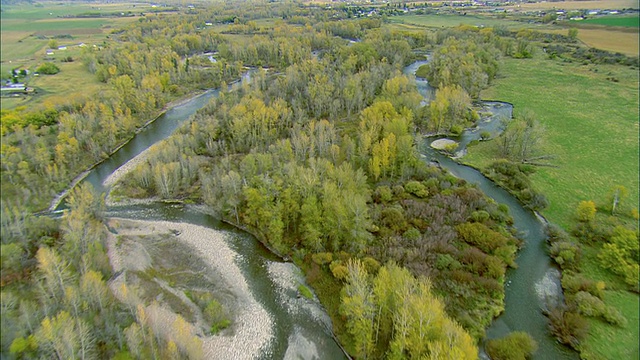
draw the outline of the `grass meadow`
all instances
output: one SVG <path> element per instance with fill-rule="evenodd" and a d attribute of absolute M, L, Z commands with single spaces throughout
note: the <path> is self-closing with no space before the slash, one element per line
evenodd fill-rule
<path fill-rule="evenodd" d="M 460 25 L 467 25 L 483 27 L 492 27 L 497 25 L 501 25 L 511 29 L 520 28 L 535 28 L 543 25 L 527 24 L 521 22 L 505 19 L 499 19 L 495 17 L 468 15 L 436 15 L 428 14 L 426 15 L 410 15 L 390 17 L 389 22 L 394 25 L 401 25 L 409 26 L 409 29 L 422 27 L 431 28 L 454 27 Z M 548 25 L 543 26 L 548 27 Z"/>
<path fill-rule="evenodd" d="M 634 8 L 638 8 L 638 4 L 637 0 L 589 0 L 585 1 L 573 1 L 551 2 L 553 1 L 546 2 L 524 3 L 514 6 L 507 7 L 508 9 L 533 10 L 562 9 L 568 10 L 591 9 L 615 9 Z"/>
<path fill-rule="evenodd" d="M 638 56 L 639 52 L 639 43 L 640 37 L 638 32 L 626 32 L 604 29 L 579 29 L 578 38 L 588 46 L 613 52 L 619 52 L 631 56 Z"/>
<path fill-rule="evenodd" d="M 640 17 L 636 16 L 607 16 L 603 17 L 598 17 L 590 19 L 583 20 L 583 23 L 609 26 L 628 27 L 633 27 L 637 28 L 640 27 Z"/>
<path fill-rule="evenodd" d="M 540 53 L 536 58 L 523 60 L 505 59 L 500 78 L 482 94 L 483 98 L 507 101 L 515 104 L 515 114 L 524 109 L 532 110 L 546 128 L 546 141 L 545 152 L 556 156 L 554 163 L 558 168 L 542 167 L 532 177 L 537 188 L 547 196 L 552 205 L 543 213 L 554 222 L 566 227 L 572 222 L 575 207 L 580 200 L 594 200 L 597 204 L 605 201 L 608 192 L 615 185 L 624 185 L 630 192 L 629 204 L 638 204 L 638 196 L 638 74 L 637 70 L 618 66 L 594 65 L 587 66 L 546 59 Z M 485 165 L 490 161 L 494 144 L 487 142 L 471 148 L 465 161 L 479 165 Z M 615 77 L 619 82 L 609 81 L 608 77 Z"/>
<path fill-rule="evenodd" d="M 627 67 L 599 65 L 581 65 L 543 58 L 541 53 L 533 59 L 519 60 L 505 58 L 501 76 L 492 87 L 482 94 L 482 98 L 503 100 L 515 104 L 515 114 L 525 109 L 533 111 L 546 129 L 544 152 L 558 157 L 551 162 L 558 167 L 540 167 L 531 177 L 535 188 L 547 196 L 550 206 L 542 213 L 547 219 L 568 229 L 574 221 L 575 206 L 582 200 L 593 200 L 600 208 L 606 205 L 608 192 L 616 185 L 624 185 L 630 192 L 623 206 L 626 214 L 639 203 L 639 156 L 638 71 Z M 629 293 L 620 279 L 598 265 L 597 255 L 600 243 L 584 247 L 582 271 L 591 279 L 606 281 L 608 288 L 605 301 L 619 309 L 630 323 L 624 329 L 606 324 L 600 320 L 590 319 L 591 328 L 589 336 L 582 346 L 582 353 L 585 359 L 627 359 L 638 358 L 638 335 L 639 322 L 638 294 Z M 484 167 L 494 160 L 495 144 L 489 141 L 470 148 L 469 154 L 462 160 L 478 167 Z M 624 221 L 633 222 L 632 218 L 622 214 Z M 598 218 L 607 222 L 607 215 L 601 214 Z M 606 80 L 615 77 L 619 82 Z"/>

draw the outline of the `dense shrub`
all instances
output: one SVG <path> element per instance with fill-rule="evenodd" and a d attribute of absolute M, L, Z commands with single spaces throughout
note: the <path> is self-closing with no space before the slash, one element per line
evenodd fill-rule
<path fill-rule="evenodd" d="M 456 124 L 457 125 L 453 125 L 450 129 L 450 133 L 455 136 L 457 136 L 461 135 L 464 130 L 463 126 Z"/>
<path fill-rule="evenodd" d="M 570 239 L 569 234 L 564 231 L 560 226 L 553 224 L 549 224 L 546 228 L 547 239 L 550 244 L 552 244 L 559 241 L 569 241 Z"/>
<path fill-rule="evenodd" d="M 603 314 L 606 306 L 602 300 L 594 296 L 587 292 L 583 291 L 578 291 L 580 292 L 576 293 L 573 299 L 580 314 L 591 317 L 597 317 Z"/>
<path fill-rule="evenodd" d="M 324 253 L 320 253 L 314 254 L 312 256 L 312 261 L 317 264 L 319 265 L 323 265 L 331 262 L 333 259 L 332 253 L 322 252 Z"/>
<path fill-rule="evenodd" d="M 420 198 L 426 198 L 429 194 L 429 193 L 425 186 L 421 183 L 417 181 L 410 181 L 406 183 L 404 187 L 405 191 L 416 196 Z"/>
<path fill-rule="evenodd" d="M 440 270 L 457 270 L 461 268 L 462 266 L 459 262 L 450 255 L 448 254 L 438 254 L 436 264 L 436 268 Z"/>
<path fill-rule="evenodd" d="M 366 270 L 369 274 L 376 274 L 381 265 L 378 261 L 370 257 L 365 257 L 362 261 L 362 263 Z"/>
<path fill-rule="evenodd" d="M 346 266 L 342 265 L 340 261 L 335 261 L 331 263 L 330 268 L 332 274 L 336 279 L 341 280 L 345 279 L 348 276 L 349 272 L 348 268 Z"/>
<path fill-rule="evenodd" d="M 602 299 L 604 295 L 604 290 L 606 286 L 604 282 L 600 281 L 595 281 L 587 278 L 581 274 L 572 274 L 568 272 L 565 272 L 562 279 L 562 286 L 566 293 L 570 295 L 582 291 L 590 293 L 592 295 Z"/>
<path fill-rule="evenodd" d="M 568 241 L 558 241 L 554 242 L 550 249 L 550 255 L 559 266 L 563 269 L 576 269 L 579 267 L 581 256 L 581 250 L 578 244 Z"/>
<path fill-rule="evenodd" d="M 488 167 L 486 172 L 487 176 L 493 180 L 499 185 L 507 189 L 513 194 L 526 206 L 536 211 L 542 210 L 548 206 L 548 201 L 544 195 L 534 190 L 528 175 L 532 174 L 536 170 L 533 166 L 525 164 L 518 164 L 505 160 L 500 160 L 493 163 Z"/>
<path fill-rule="evenodd" d="M 55 64 L 49 62 L 45 62 L 37 68 L 37 72 L 42 73 L 40 74 L 52 75 L 56 74 L 61 71 L 60 70 Z"/>
<path fill-rule="evenodd" d="M 572 298 L 580 314 L 590 317 L 601 317 L 610 324 L 626 327 L 626 320 L 618 310 L 612 306 L 608 306 L 599 298 L 590 294 L 590 293 L 584 291 L 580 291 Z"/>
<path fill-rule="evenodd" d="M 576 312 L 570 311 L 563 305 L 550 309 L 547 313 L 550 323 L 550 329 L 552 333 L 561 343 L 569 345 L 575 349 L 578 349 L 581 341 L 587 336 L 589 329 L 588 323 L 581 315 Z"/>
<path fill-rule="evenodd" d="M 478 222 L 482 223 L 487 221 L 488 219 L 489 221 L 490 216 L 488 212 L 483 210 L 477 210 L 479 211 L 475 211 L 471 214 L 470 219 L 474 222 Z"/>
<path fill-rule="evenodd" d="M 417 229 L 413 227 L 411 227 L 411 228 L 404 232 L 403 235 L 404 238 L 410 241 L 414 241 L 414 242 L 420 239 L 421 235 L 420 231 Z"/>
<path fill-rule="evenodd" d="M 486 347 L 487 354 L 494 360 L 524 360 L 532 357 L 538 347 L 537 343 L 527 332 L 513 332 L 503 338 L 497 339 L 489 340 Z"/>
<path fill-rule="evenodd" d="M 393 197 L 393 194 L 391 190 L 388 186 L 380 186 L 378 187 L 377 187 L 373 195 L 373 200 L 377 203 L 386 203 L 391 201 Z"/>

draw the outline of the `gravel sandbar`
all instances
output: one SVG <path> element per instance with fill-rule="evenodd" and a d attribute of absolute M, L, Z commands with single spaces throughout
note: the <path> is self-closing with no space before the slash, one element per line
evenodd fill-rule
<path fill-rule="evenodd" d="M 197 225 L 160 221 L 151 221 L 120 219 L 112 218 L 118 222 L 129 222 L 136 225 L 134 229 L 121 232 L 118 234 L 166 233 L 173 232 L 178 240 L 192 247 L 198 255 L 221 274 L 222 278 L 236 298 L 236 307 L 233 311 L 235 315 L 232 321 L 232 331 L 225 331 L 215 336 L 203 336 L 203 350 L 205 359 L 254 359 L 258 357 L 265 351 L 273 337 L 273 320 L 261 304 L 257 302 L 250 290 L 246 280 L 236 262 L 238 254 L 228 246 L 225 240 L 226 233 Z M 114 239 L 109 242 L 109 255 L 116 272 L 127 264 L 126 254 L 116 254 Z M 154 309 L 159 319 L 160 324 L 164 323 L 169 328 L 175 319 L 164 310 Z"/>

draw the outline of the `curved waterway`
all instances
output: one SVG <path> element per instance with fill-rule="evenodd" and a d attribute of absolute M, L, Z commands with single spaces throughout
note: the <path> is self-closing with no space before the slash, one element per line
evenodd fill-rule
<path fill-rule="evenodd" d="M 177 222 L 206 227 L 219 233 L 227 244 L 235 253 L 235 262 L 240 269 L 253 296 L 269 316 L 269 341 L 259 349 L 260 359 L 346 359 L 345 355 L 333 336 L 330 317 L 320 305 L 317 299 L 311 300 L 298 296 L 298 284 L 304 284 L 304 277 L 299 269 L 292 263 L 284 262 L 271 253 L 252 235 L 224 224 L 208 214 L 200 208 L 171 204 L 152 203 L 152 204 L 129 206 L 109 206 L 105 215 L 110 218 L 120 218 L 138 220 Z M 207 91 L 179 104 L 165 112 L 107 159 L 90 170 L 80 182 L 88 181 L 98 192 L 106 192 L 110 189 L 104 185 L 105 180 L 118 169 L 150 147 L 169 136 L 182 124 L 219 94 L 219 89 Z M 58 213 L 67 207 L 61 195 L 57 203 L 53 205 L 51 210 Z M 250 81 L 252 70 L 242 77 L 242 82 Z"/>
<path fill-rule="evenodd" d="M 547 253 L 546 244 L 545 225 L 541 219 L 529 209 L 525 209 L 519 201 L 505 190 L 499 187 L 474 168 L 460 164 L 449 157 L 430 147 L 431 142 L 445 137 L 435 136 L 426 138 L 422 146 L 421 151 L 425 160 L 437 163 L 457 177 L 477 185 L 485 194 L 499 203 L 507 204 L 514 221 L 513 225 L 518 231 L 525 244 L 518 254 L 516 260 L 518 268 L 509 270 L 506 277 L 505 300 L 505 310 L 486 331 L 486 339 L 492 339 L 502 337 L 513 331 L 526 331 L 537 341 L 539 348 L 534 355 L 534 359 L 578 359 L 576 352 L 558 343 L 548 330 L 548 322 L 541 310 L 550 303 L 562 301 L 562 291 L 559 280 L 560 275 Z M 500 119 L 512 117 L 513 108 L 511 104 L 495 101 L 482 101 L 482 110 L 485 114 L 475 128 L 466 130 L 459 138 L 451 138 L 459 142 L 456 155 L 464 154 L 467 145 L 470 141 L 480 139 L 480 132 L 487 131 L 494 136 L 500 132 Z M 435 92 L 425 79 L 416 79 L 420 93 L 425 97 L 425 103 L 430 102 Z M 404 74 L 415 75 L 415 71 L 429 61 L 419 61 L 405 68 Z M 485 353 L 481 353 L 481 357 L 488 358 Z"/>
<path fill-rule="evenodd" d="M 154 203 L 146 205 L 111 206 L 107 211 L 106 217 L 123 218 L 137 220 L 179 222 L 213 229 L 222 234 L 227 245 L 236 253 L 235 262 L 240 269 L 254 297 L 263 309 L 268 313 L 270 338 L 266 345 L 260 347 L 258 359 L 347 359 L 332 336 L 332 327 L 330 318 L 316 300 L 310 300 L 298 295 L 298 285 L 304 283 L 304 277 L 299 269 L 292 263 L 284 262 L 268 250 L 252 235 L 222 222 L 218 219 L 203 212 L 201 208 L 179 204 L 168 204 Z M 249 342 L 255 339 L 245 339 Z"/>
<path fill-rule="evenodd" d="M 224 233 L 226 241 L 237 254 L 236 261 L 247 281 L 254 296 L 267 311 L 273 322 L 270 342 L 261 352 L 263 358 L 343 359 L 345 356 L 331 334 L 331 323 L 325 312 L 315 302 L 297 298 L 297 284 L 304 281 L 293 264 L 280 261 L 249 234 L 226 225 L 196 209 L 180 205 L 152 204 L 124 207 L 112 206 L 107 209 L 107 216 L 136 219 L 172 221 L 202 226 Z M 505 299 L 505 312 L 495 320 L 487 332 L 487 339 L 501 337 L 512 331 L 527 331 L 540 344 L 535 359 L 576 359 L 576 353 L 558 343 L 548 334 L 546 318 L 542 315 L 541 310 L 549 300 L 557 300 L 561 293 L 557 279 L 559 275 L 546 253 L 544 226 L 534 213 L 524 208 L 515 198 L 486 178 L 477 170 L 460 164 L 430 148 L 429 143 L 438 138 L 429 138 L 421 149 L 428 160 L 437 162 L 456 176 L 476 184 L 483 192 L 496 201 L 508 205 L 514 220 L 514 224 L 525 241 L 525 247 L 520 251 L 516 260 L 520 268 L 508 271 Z M 172 108 L 162 115 L 106 160 L 91 170 L 83 181 L 88 181 L 99 191 L 107 191 L 103 183 L 113 172 L 151 146 L 172 134 L 181 124 L 218 94 L 218 90 L 210 90 Z M 512 105 L 499 102 L 483 102 L 484 111 L 492 115 L 484 117 L 477 128 L 464 132 L 457 140 L 460 144 L 458 152 L 463 153 L 466 145 L 471 141 L 478 138 L 481 131 L 498 132 L 499 118 L 511 117 Z M 434 90 L 425 79 L 417 79 L 418 90 L 424 96 L 426 105 L 433 97 Z M 419 67 L 428 61 L 418 61 L 405 68 L 404 73 L 413 76 Z M 61 201 L 53 209 L 63 208 L 65 204 Z"/>

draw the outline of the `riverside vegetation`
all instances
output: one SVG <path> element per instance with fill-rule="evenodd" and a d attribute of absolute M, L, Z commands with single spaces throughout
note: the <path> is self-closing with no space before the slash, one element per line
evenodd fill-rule
<path fill-rule="evenodd" d="M 505 74 L 511 74 L 495 82 L 484 96 L 510 101 L 519 109 L 535 109 L 537 126 L 544 128 L 544 140 L 538 143 L 532 157 L 543 157 L 535 162 L 552 166 L 534 166 L 522 163 L 523 159 L 505 154 L 502 150 L 506 136 L 471 147 L 464 161 L 484 170 L 486 174 L 508 188 L 526 203 L 528 199 L 535 200 L 526 192 L 544 194 L 549 206 L 541 212 L 549 220 L 557 224 L 549 229 L 550 254 L 563 270 L 563 283 L 568 307 L 554 316 L 556 325 L 563 324 L 563 341 L 573 344 L 585 358 L 633 358 L 638 356 L 638 223 L 637 206 L 638 202 L 637 81 L 637 58 L 628 58 L 613 66 L 606 57 L 584 57 L 580 51 L 554 53 L 538 53 L 527 61 L 504 60 Z M 563 93 L 562 100 L 552 88 Z M 585 89 L 600 89 L 595 94 Z M 601 140 L 591 141 L 594 136 Z"/>
<path fill-rule="evenodd" d="M 117 195 L 171 199 L 205 203 L 230 223 L 247 228 L 277 252 L 291 257 L 303 270 L 332 317 L 337 335 L 349 353 L 359 357 L 395 357 L 446 356 L 450 358 L 477 358 L 477 344 L 492 319 L 503 310 L 505 271 L 516 266 L 514 259 L 520 242 L 510 231 L 509 209 L 486 198 L 478 189 L 420 160 L 416 148 L 420 131 L 452 132 L 479 119 L 471 104 L 499 73 L 500 57 L 524 57 L 533 50 L 527 38 L 501 29 L 462 27 L 437 31 L 404 32 L 387 29 L 382 18 L 348 20 L 348 8 L 313 8 L 295 4 L 252 5 L 252 11 L 230 4 L 160 17 L 148 16 L 112 34 L 119 40 L 100 51 L 87 49 L 82 61 L 107 90 L 100 99 L 80 99 L 39 109 L 2 113 L 2 353 L 11 356 L 155 358 L 202 357 L 200 341 L 191 335 L 184 319 L 173 324 L 184 337 L 160 337 L 148 323 L 144 308 L 115 299 L 105 282 L 113 277 L 104 248 L 105 228 L 101 220 L 101 198 L 82 186 L 70 196 L 70 209 L 62 220 L 33 216 L 82 169 L 103 158 L 172 99 L 198 88 L 221 87 L 222 93 L 160 147 L 113 191 Z M 415 50 L 436 53 L 426 74 L 438 88 L 435 100 L 426 107 L 402 68 L 416 59 Z M 255 75 L 251 84 L 227 93 L 225 83 L 238 77 L 245 65 L 266 68 Z M 496 353 L 523 344 L 532 352 L 536 346 L 518 333 L 492 347 Z M 607 309 L 590 297 L 592 313 L 607 318 Z M 217 306 L 205 294 L 197 294 L 196 302 L 207 308 Z M 215 64 L 197 55 L 217 51 Z M 217 318 L 213 331 L 226 323 Z M 361 40 L 351 46 L 345 38 Z M 205 21 L 217 24 L 207 29 Z"/>
<path fill-rule="evenodd" d="M 419 108 L 420 97 L 400 70 L 414 58 L 410 45 L 402 35 L 376 30 L 352 47 L 339 38 L 331 37 L 327 47 L 316 49 L 320 54 L 288 67 L 279 75 L 255 74 L 251 84 L 232 92 L 224 92 L 137 168 L 113 193 L 127 196 L 201 199 L 229 222 L 248 228 L 279 253 L 292 257 L 298 264 L 309 264 L 306 276 L 333 317 L 336 330 L 349 352 L 358 356 L 415 355 L 442 352 L 445 340 L 457 345 L 453 353 L 475 358 L 474 341 L 447 316 L 452 316 L 478 340 L 493 317 L 502 311 L 504 276 L 507 266 L 513 266 L 518 242 L 508 230 L 508 210 L 489 201 L 478 190 L 419 160 L 415 148 L 414 113 L 420 112 L 422 126 L 430 127 L 432 115 Z M 455 107 L 441 106 L 438 118 L 442 128 L 453 126 L 456 113 L 471 111 L 470 96 L 459 86 L 453 94 L 467 100 Z M 399 288 L 391 285 L 389 277 L 377 286 L 370 283 L 384 269 L 393 269 L 400 263 L 410 280 Z M 389 305 L 371 291 L 376 286 L 394 299 Z M 445 304 L 449 315 L 445 315 L 434 295 L 460 294 L 446 297 Z M 457 45 L 470 46 L 469 35 L 462 33 Z M 346 283 L 341 300 L 328 299 Z M 419 321 L 443 325 L 447 330 L 422 326 Z M 281 31 L 294 39 L 305 31 Z M 416 280 L 418 276 L 429 276 L 433 283 Z M 479 72 L 484 59 L 473 59 Z M 433 302 L 433 307 L 416 307 L 426 301 Z M 492 50 L 492 43 L 483 41 L 480 46 Z M 498 50 L 487 51 L 496 58 Z M 269 63 L 269 58 L 253 60 Z M 396 320 L 404 313 L 405 321 Z"/>

